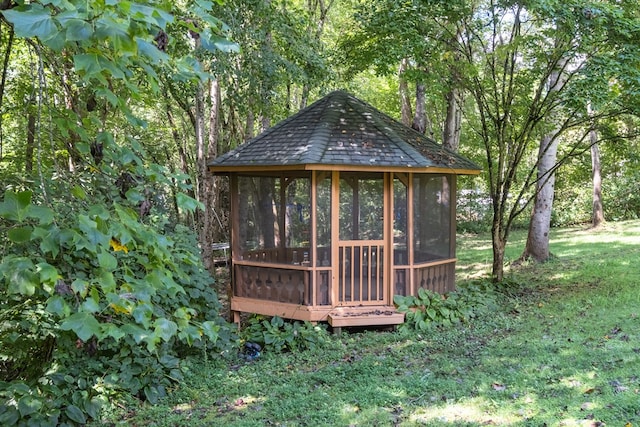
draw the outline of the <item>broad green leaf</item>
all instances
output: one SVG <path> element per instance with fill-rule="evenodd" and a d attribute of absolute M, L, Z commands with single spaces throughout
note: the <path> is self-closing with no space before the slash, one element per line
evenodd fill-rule
<path fill-rule="evenodd" d="M 238 44 L 230 41 L 225 38 L 213 35 L 210 34 L 208 30 L 202 33 L 202 47 L 209 51 L 213 52 L 220 51 L 226 53 L 232 52 L 236 53 L 240 52 L 240 48 Z"/>
<path fill-rule="evenodd" d="M 103 323 L 101 324 L 102 330 L 102 336 L 108 336 L 113 338 L 117 341 L 118 341 L 126 335 L 124 331 L 113 323 Z"/>
<path fill-rule="evenodd" d="M 18 409 L 22 417 L 27 417 L 27 416 L 36 412 L 40 410 L 42 406 L 42 401 L 30 395 L 26 395 L 21 397 L 18 402 Z"/>
<path fill-rule="evenodd" d="M 58 30 L 53 21 L 50 10 L 45 8 L 41 4 L 33 3 L 32 4 L 16 8 L 3 11 L 4 17 L 14 25 L 14 31 L 18 37 L 26 38 L 37 37 L 44 40 L 53 36 Z"/>
<path fill-rule="evenodd" d="M 75 197 L 80 200 L 85 200 L 87 196 L 86 192 L 84 190 L 81 186 L 77 185 L 74 185 L 71 189 L 71 194 Z"/>
<path fill-rule="evenodd" d="M 197 200 L 179 191 L 176 195 L 176 199 L 178 204 L 181 208 L 186 210 L 190 212 L 194 212 L 198 209 L 204 210 L 204 205 Z"/>
<path fill-rule="evenodd" d="M 21 417 L 20 412 L 12 406 L 7 405 L 6 412 L 0 413 L 0 425 L 12 426 L 17 424 Z"/>
<path fill-rule="evenodd" d="M 93 33 L 93 29 L 91 25 L 87 22 L 83 20 L 79 19 L 70 19 L 65 21 L 64 27 L 66 31 L 65 37 L 67 41 L 83 41 L 87 40 L 91 37 Z"/>
<path fill-rule="evenodd" d="M 33 295 L 36 289 L 39 285 L 39 276 L 34 272 L 35 267 L 33 263 L 30 259 L 25 257 L 6 256 L 0 265 L 0 272 L 6 277 L 9 284 L 8 291 L 11 294 L 19 294 L 29 296 Z"/>
<path fill-rule="evenodd" d="M 48 300 L 46 308 L 47 311 L 62 317 L 66 317 L 70 315 L 70 308 L 64 298 L 58 295 L 54 295 Z"/>
<path fill-rule="evenodd" d="M 175 335 L 177 331 L 177 327 L 176 323 L 168 319 L 164 318 L 158 318 L 154 323 L 155 330 L 155 334 L 162 338 L 166 343 Z"/>
<path fill-rule="evenodd" d="M 40 227 L 35 227 L 32 236 L 36 239 L 40 239 L 40 250 L 45 254 L 51 254 L 53 258 L 57 257 L 60 250 L 60 241 L 59 237 L 60 233 L 58 228 L 55 226 L 50 226 L 46 228 Z"/>
<path fill-rule="evenodd" d="M 94 397 L 89 401 L 84 403 L 84 408 L 86 413 L 92 418 L 97 420 L 98 419 L 100 415 L 100 411 L 102 407 L 102 403 L 100 399 L 96 397 Z"/>
<path fill-rule="evenodd" d="M 112 107 L 116 107 L 119 105 L 120 101 L 118 97 L 110 90 L 106 88 L 100 88 L 95 92 L 98 97 L 106 99 Z"/>
<path fill-rule="evenodd" d="M 150 335 L 149 331 L 143 328 L 132 323 L 129 323 L 122 325 L 121 330 L 127 334 L 131 335 L 136 343 L 139 344 L 143 341 L 148 339 Z"/>
<path fill-rule="evenodd" d="M 36 265 L 41 281 L 44 282 L 56 283 L 59 278 L 61 277 L 57 269 L 52 265 L 45 262 L 41 262 Z"/>
<path fill-rule="evenodd" d="M 99 304 L 94 298 L 90 297 L 85 300 L 82 304 L 82 310 L 89 313 L 95 313 L 100 312 L 101 308 Z"/>
<path fill-rule="evenodd" d="M 218 338 L 218 334 L 220 329 L 220 326 L 214 322 L 210 321 L 207 321 L 202 323 L 201 328 L 202 326 L 202 331 L 206 337 L 213 342 L 216 342 Z"/>
<path fill-rule="evenodd" d="M 158 63 L 165 62 L 170 58 L 166 53 L 161 51 L 153 44 L 141 38 L 137 38 L 137 42 L 138 48 L 139 53 L 149 58 L 153 63 Z"/>
<path fill-rule="evenodd" d="M 138 304 L 132 311 L 132 315 L 136 322 L 142 325 L 146 328 L 150 327 L 151 319 L 153 314 L 153 310 L 151 306 L 147 303 Z"/>
<path fill-rule="evenodd" d="M 88 291 L 88 283 L 86 280 L 80 279 L 76 279 L 71 283 L 71 287 L 74 292 L 77 293 L 83 298 L 85 297 Z"/>
<path fill-rule="evenodd" d="M 79 227 L 88 241 L 89 241 L 90 245 L 86 248 L 93 252 L 97 251 L 98 247 L 108 248 L 110 238 L 99 230 L 97 221 L 92 220 L 86 215 L 82 214 L 78 216 L 79 220 Z"/>
<path fill-rule="evenodd" d="M 33 229 L 31 226 L 25 226 L 23 227 L 13 228 L 9 230 L 7 234 L 10 240 L 14 243 L 23 243 L 29 241 L 31 237 Z"/>
<path fill-rule="evenodd" d="M 102 81 L 107 82 L 102 75 L 105 72 L 109 72 L 114 77 L 119 79 L 125 77 L 124 71 L 102 55 L 92 53 L 88 54 L 80 54 L 74 55 L 74 65 L 77 71 L 84 74 L 88 77 L 95 77 Z"/>
<path fill-rule="evenodd" d="M 69 418 L 70 419 L 75 422 L 82 425 L 86 424 L 86 419 L 85 415 L 80 408 L 73 404 L 66 407 L 65 413 Z"/>
<path fill-rule="evenodd" d="M 137 3 L 131 4 L 130 12 L 133 19 L 139 20 L 164 29 L 168 23 L 173 22 L 173 16 L 165 11 L 156 7 L 151 7 Z"/>
<path fill-rule="evenodd" d="M 102 290 L 105 294 L 110 292 L 114 292 L 117 286 L 115 279 L 112 272 L 103 270 L 100 274 L 99 278 L 99 285 Z"/>
<path fill-rule="evenodd" d="M 118 264 L 116 257 L 115 257 L 109 253 L 101 253 L 99 254 L 98 255 L 98 259 L 100 267 L 107 271 L 112 271 L 116 269 Z"/>
<path fill-rule="evenodd" d="M 28 191 L 20 192 L 6 191 L 4 195 L 4 200 L 0 204 L 0 217 L 14 221 L 23 221 L 27 216 L 28 209 L 31 203 L 32 192 Z"/>
<path fill-rule="evenodd" d="M 106 209 L 104 205 L 98 204 L 96 205 L 92 205 L 89 209 L 89 216 L 102 219 L 103 220 L 108 220 L 110 217 L 110 212 Z"/>
<path fill-rule="evenodd" d="M 436 319 L 436 316 L 437 314 L 435 310 L 431 308 L 428 308 L 426 311 L 426 312 L 431 319 L 434 320 Z"/>
<path fill-rule="evenodd" d="M 43 206 L 34 205 L 30 205 L 27 215 L 31 218 L 35 218 L 39 219 L 39 225 L 47 225 L 53 223 L 54 214 L 53 210 L 47 207 Z"/>
<path fill-rule="evenodd" d="M 100 324 L 93 315 L 85 312 L 78 312 L 65 319 L 60 326 L 61 329 L 67 331 L 73 331 L 81 340 L 86 342 L 93 336 L 101 337 L 101 331 Z"/>

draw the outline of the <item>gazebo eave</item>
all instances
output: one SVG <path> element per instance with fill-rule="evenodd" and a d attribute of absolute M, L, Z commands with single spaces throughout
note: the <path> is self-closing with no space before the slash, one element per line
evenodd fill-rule
<path fill-rule="evenodd" d="M 280 164 L 278 165 L 217 165 L 209 167 L 210 172 L 216 175 L 228 175 L 232 173 L 254 173 L 258 174 L 267 173 L 295 171 L 333 171 L 374 172 L 413 173 L 438 174 L 465 175 L 477 175 L 482 171 L 475 169 L 459 169 L 448 167 L 410 167 L 399 165 L 364 165 L 342 164 Z"/>

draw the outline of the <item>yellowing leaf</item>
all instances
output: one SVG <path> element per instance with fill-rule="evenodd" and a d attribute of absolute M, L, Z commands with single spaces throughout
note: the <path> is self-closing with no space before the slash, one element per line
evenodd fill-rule
<path fill-rule="evenodd" d="M 130 308 L 121 306 L 113 303 L 111 303 L 110 306 L 117 314 L 130 314 L 131 311 Z"/>
<path fill-rule="evenodd" d="M 113 250 L 117 252 L 118 251 L 122 251 L 126 253 L 128 253 L 128 248 L 124 245 L 121 244 L 117 239 L 113 238 L 111 238 L 109 243 Z"/>

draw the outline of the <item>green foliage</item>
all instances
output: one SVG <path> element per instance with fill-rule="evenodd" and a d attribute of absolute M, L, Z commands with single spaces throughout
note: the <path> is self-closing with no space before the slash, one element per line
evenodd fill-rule
<path fill-rule="evenodd" d="M 245 341 L 250 342 L 259 343 L 266 351 L 280 352 L 287 351 L 298 352 L 310 349 L 314 349 L 323 345 L 327 339 L 327 333 L 325 327 L 318 325 L 314 326 L 310 322 L 286 321 L 277 316 L 267 319 L 261 316 L 253 316 L 249 320 L 247 325 L 242 334 Z"/>
<path fill-rule="evenodd" d="M 213 281 L 203 268 L 194 235 L 185 226 L 170 227 L 155 209 L 141 217 L 139 206 L 147 200 L 151 187 L 159 198 L 169 182 L 169 174 L 143 161 L 144 153 L 108 145 L 110 161 L 99 168 L 75 175 L 75 183 L 59 181 L 50 203 L 55 209 L 38 202 L 39 197 L 29 191 L 6 191 L 0 206 L 0 243 L 4 255 L 0 261 L 0 357 L 0 395 L 4 402 L 0 415 L 3 424 L 28 423 L 56 425 L 64 422 L 82 423 L 98 415 L 101 402 L 123 391 L 153 403 L 182 378 L 181 356 L 188 352 L 198 351 L 219 353 L 227 350 L 233 341 L 231 330 L 219 315 L 220 304 L 212 287 Z M 123 186 L 117 184 L 123 168 L 136 177 L 122 195 Z"/>
<path fill-rule="evenodd" d="M 436 326 L 449 326 L 453 324 L 465 323 L 483 313 L 496 307 L 498 296 L 495 284 L 483 280 L 461 284 L 457 290 L 443 295 L 419 287 L 417 296 L 409 295 L 410 296 L 394 295 L 394 302 L 399 312 L 405 313 L 405 323 L 400 325 L 400 329 L 408 330 L 413 329 L 420 331 L 427 331 Z"/>

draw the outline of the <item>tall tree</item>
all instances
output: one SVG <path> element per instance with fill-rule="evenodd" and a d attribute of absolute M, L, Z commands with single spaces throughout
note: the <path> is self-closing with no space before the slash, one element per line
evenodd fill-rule
<path fill-rule="evenodd" d="M 557 156 L 561 126 L 556 123 L 549 133 L 543 136 L 541 140 L 538 153 L 536 190 L 533 203 L 533 210 L 529 224 L 528 236 L 521 259 L 533 259 L 539 262 L 547 260 L 550 256 L 549 247 L 549 236 L 551 225 L 551 217 L 555 188 L 555 176 L 557 165 Z M 557 93 L 562 91 L 566 82 L 566 68 L 569 62 L 564 58 L 560 58 L 549 78 L 548 85 L 548 96 L 552 97 Z"/>

